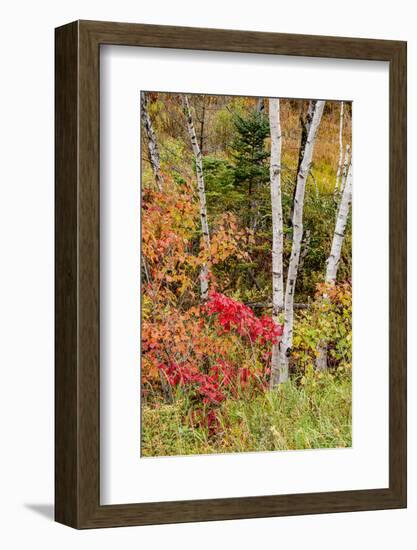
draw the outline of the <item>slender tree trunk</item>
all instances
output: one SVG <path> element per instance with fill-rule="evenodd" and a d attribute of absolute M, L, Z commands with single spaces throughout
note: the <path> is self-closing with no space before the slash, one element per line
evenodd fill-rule
<path fill-rule="evenodd" d="M 146 92 L 142 92 L 141 97 L 141 115 L 143 124 L 148 140 L 148 156 L 156 182 L 159 191 L 162 191 L 164 183 L 160 168 L 160 159 L 158 145 L 149 112 L 149 100 Z"/>
<path fill-rule="evenodd" d="M 350 160 L 350 147 L 347 143 L 346 147 L 344 160 L 342 174 L 340 189 L 340 194 L 343 194 L 347 178 L 349 168 Z"/>
<path fill-rule="evenodd" d="M 204 136 L 205 116 L 206 107 L 205 100 L 205 96 L 203 96 L 202 105 L 201 117 L 200 124 L 200 130 L 199 145 L 202 156 L 204 153 Z"/>
<path fill-rule="evenodd" d="M 338 267 L 340 262 L 342 246 L 344 240 L 346 227 L 352 196 L 352 164 L 350 163 L 345 180 L 346 180 L 338 211 L 335 227 L 330 254 L 327 260 L 327 265 L 326 269 L 325 282 L 332 285 L 336 283 Z M 317 351 L 316 368 L 321 371 L 327 369 L 327 341 L 320 341 Z M 323 295 L 323 299 L 327 300 L 327 295 Z"/>
<path fill-rule="evenodd" d="M 187 121 L 188 130 L 195 158 L 196 167 L 197 183 L 199 197 L 201 226 L 204 246 L 208 253 L 210 246 L 210 240 L 207 213 L 205 187 L 203 172 L 202 156 L 200 146 L 199 146 L 195 130 L 191 111 L 187 95 L 183 95 L 182 98 L 184 111 Z M 200 275 L 200 285 L 201 299 L 204 303 L 208 298 L 208 267 L 206 263 L 204 263 L 201 268 Z"/>
<path fill-rule="evenodd" d="M 289 363 L 289 357 L 291 350 L 293 335 L 294 301 L 294 295 L 298 270 L 303 232 L 303 211 L 306 182 L 310 171 L 313 155 L 315 141 L 324 109 L 325 101 L 319 100 L 314 103 L 314 111 L 306 142 L 302 161 L 298 173 L 294 203 L 292 248 L 291 253 L 286 284 L 284 307 L 284 328 L 280 346 L 280 364 L 278 382 L 284 382 L 288 379 Z"/>
<path fill-rule="evenodd" d="M 339 157 L 336 178 L 334 192 L 335 198 L 339 192 L 339 186 L 341 175 L 342 170 L 343 152 L 343 123 L 344 107 L 344 103 L 345 102 L 341 101 L 340 114 L 339 138 Z"/>
<path fill-rule="evenodd" d="M 269 99 L 269 113 L 271 140 L 270 175 L 271 199 L 273 244 L 272 245 L 272 317 L 275 322 L 279 322 L 279 315 L 284 306 L 283 256 L 283 224 L 281 190 L 281 160 L 282 138 L 280 120 L 280 104 L 279 99 Z M 271 371 L 271 387 L 275 386 L 279 381 L 279 344 L 274 344 L 272 348 Z"/>
<path fill-rule="evenodd" d="M 259 97 L 257 101 L 257 104 L 256 109 L 258 113 L 263 113 L 264 111 L 265 105 L 265 101 L 263 97 Z"/>
<path fill-rule="evenodd" d="M 330 283 L 334 284 L 336 281 L 337 273 L 340 260 L 342 247 L 345 235 L 345 231 L 352 197 L 352 163 L 350 163 L 340 204 L 334 232 L 331 250 L 327 263 L 326 275 L 325 279 L 326 283 Z"/>
<path fill-rule="evenodd" d="M 297 169 L 297 177 L 300 170 L 301 164 L 303 159 L 308 136 L 310 129 L 314 112 L 315 101 L 311 100 L 310 99 L 307 112 L 304 118 L 303 113 L 303 109 L 300 114 L 301 134 L 300 144 L 299 151 Z M 292 205 L 291 207 L 289 224 L 291 227 L 294 213 L 295 199 L 297 186 L 295 184 L 294 188 Z"/>
<path fill-rule="evenodd" d="M 299 151 L 299 155 L 297 167 L 297 174 L 299 172 L 304 155 L 306 145 L 308 136 L 310 129 L 314 113 L 315 105 L 315 101 L 310 99 L 307 112 L 304 118 L 302 114 L 300 115 L 301 133 L 301 137 Z"/>
<path fill-rule="evenodd" d="M 249 197 L 254 197 L 250 201 L 250 205 L 251 219 L 248 224 L 252 229 L 255 236 L 260 218 L 260 211 L 259 194 L 262 187 L 262 183 L 258 180 L 254 189 L 249 181 Z M 265 98 L 259 97 L 257 101 L 256 111 L 260 116 L 263 119 L 265 115 Z"/>

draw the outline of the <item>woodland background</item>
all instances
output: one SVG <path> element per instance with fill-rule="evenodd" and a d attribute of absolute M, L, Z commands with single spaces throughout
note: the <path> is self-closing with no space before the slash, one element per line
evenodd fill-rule
<path fill-rule="evenodd" d="M 351 442 L 351 154 L 352 105 L 348 102 L 273 99 L 146 92 L 142 94 L 142 393 L 142 454 L 153 455 L 349 446 Z"/>

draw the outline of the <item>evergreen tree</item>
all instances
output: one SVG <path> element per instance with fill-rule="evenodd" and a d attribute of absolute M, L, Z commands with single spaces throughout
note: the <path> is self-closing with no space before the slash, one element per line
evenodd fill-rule
<path fill-rule="evenodd" d="M 235 163 L 235 187 L 242 195 L 242 206 L 245 210 L 248 226 L 256 230 L 259 222 L 260 209 L 263 195 L 265 195 L 265 189 L 269 184 L 269 153 L 265 147 L 265 140 L 269 135 L 269 122 L 260 112 L 252 111 L 245 117 L 235 114 L 234 123 L 237 134 L 232 145 L 233 156 Z"/>

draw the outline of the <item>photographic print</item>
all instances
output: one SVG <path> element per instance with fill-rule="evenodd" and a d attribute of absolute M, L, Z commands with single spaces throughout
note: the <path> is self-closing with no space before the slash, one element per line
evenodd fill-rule
<path fill-rule="evenodd" d="M 140 93 L 141 115 L 141 335 L 141 457 L 148 457 L 351 447 L 352 441 L 352 157 L 352 103 L 348 101 L 211 95 L 144 91 Z"/>

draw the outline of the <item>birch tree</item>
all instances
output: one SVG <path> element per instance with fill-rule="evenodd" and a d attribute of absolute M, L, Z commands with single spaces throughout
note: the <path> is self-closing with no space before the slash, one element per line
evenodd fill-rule
<path fill-rule="evenodd" d="M 344 107 L 344 103 L 345 102 L 341 101 L 340 113 L 339 136 L 339 157 L 336 177 L 334 193 L 335 198 L 339 192 L 339 185 L 342 171 L 343 153 L 343 125 Z"/>
<path fill-rule="evenodd" d="M 314 110 L 315 102 L 312 100 L 310 100 L 308 106 L 307 112 L 304 118 L 303 113 L 303 109 L 301 110 L 300 115 L 301 135 L 297 167 L 297 175 L 298 175 L 304 155 L 306 145 L 309 131 L 311 126 Z M 292 225 L 293 215 L 294 215 L 295 197 L 297 187 L 295 184 L 292 203 L 290 214 L 289 224 Z"/>
<path fill-rule="evenodd" d="M 293 232 L 292 247 L 288 270 L 286 285 L 284 304 L 284 326 L 282 338 L 280 344 L 280 352 L 279 371 L 276 377 L 276 383 L 280 383 L 285 382 L 288 378 L 289 357 L 293 338 L 294 304 L 294 295 L 297 277 L 303 233 L 303 213 L 306 182 L 310 171 L 313 155 L 314 147 L 324 108 L 325 101 L 317 100 L 312 107 L 314 111 L 309 129 L 302 160 L 298 172 L 297 177 L 296 190 L 294 200 L 294 210 L 292 223 L 293 227 Z"/>
<path fill-rule="evenodd" d="M 344 190 L 348 173 L 349 165 L 350 147 L 347 143 L 346 147 L 344 160 L 342 173 L 342 177 L 340 187 L 340 193 L 342 194 Z"/>
<path fill-rule="evenodd" d="M 194 126 L 193 119 L 187 95 L 182 95 L 183 107 L 187 122 L 188 131 L 190 138 L 195 159 L 197 180 L 197 184 L 200 206 L 200 211 L 201 227 L 203 238 L 203 242 L 207 253 L 210 248 L 210 241 L 206 202 L 206 198 L 201 149 L 198 142 Z M 200 275 L 200 289 L 201 299 L 204 303 L 208 298 L 208 268 L 207 263 L 204 263 L 201 268 Z"/>
<path fill-rule="evenodd" d="M 280 104 L 279 99 L 269 99 L 269 114 L 271 141 L 270 172 L 270 181 L 272 220 L 272 231 L 273 235 L 272 250 L 272 317 L 275 322 L 278 322 L 280 312 L 282 312 L 284 305 L 283 242 L 283 223 L 281 189 L 281 160 L 282 138 L 280 120 Z M 279 344 L 274 344 L 272 348 L 271 371 L 271 386 L 276 385 L 279 381 Z"/>
<path fill-rule="evenodd" d="M 298 163 L 297 166 L 297 174 L 298 174 L 304 155 L 306 145 L 308 136 L 310 129 L 313 117 L 315 105 L 315 101 L 311 100 L 310 99 L 306 115 L 303 117 L 302 113 L 300 114 L 301 134 Z"/>
<path fill-rule="evenodd" d="M 345 231 L 350 207 L 352 198 L 352 162 L 350 162 L 345 184 L 338 212 L 333 238 L 332 243 L 331 251 L 327 261 L 325 282 L 333 284 L 336 282 L 337 272 L 340 261 L 342 247 L 345 235 Z"/>
<path fill-rule="evenodd" d="M 206 130 L 207 118 L 207 112 L 210 107 L 211 97 L 204 95 L 194 96 L 194 123 L 199 146 L 202 156 L 204 155 L 204 150 Z"/>
<path fill-rule="evenodd" d="M 336 283 L 337 273 L 340 261 L 342 248 L 352 197 L 352 163 L 350 162 L 345 179 L 345 183 L 338 211 L 333 237 L 331 249 L 327 262 L 325 279 L 325 283 L 334 285 Z M 316 365 L 317 370 L 325 370 L 327 367 L 327 342 L 321 341 L 318 347 Z M 328 299 L 325 294 L 322 299 Z"/>
<path fill-rule="evenodd" d="M 160 168 L 160 159 L 158 146 L 156 136 L 149 113 L 149 99 L 146 93 L 142 91 L 141 98 L 141 116 L 143 124 L 148 140 L 148 157 L 150 162 L 157 186 L 159 191 L 163 191 L 163 183 L 164 183 Z"/>

